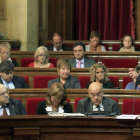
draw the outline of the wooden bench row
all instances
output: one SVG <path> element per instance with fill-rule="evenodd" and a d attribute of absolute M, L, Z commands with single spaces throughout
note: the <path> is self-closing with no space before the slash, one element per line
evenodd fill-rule
<path fill-rule="evenodd" d="M 9 89 L 10 93 L 10 97 L 13 98 L 21 98 L 24 106 L 26 109 L 26 99 L 29 98 L 46 98 L 46 95 L 49 89 L 40 89 L 42 90 L 38 89 Z M 122 105 L 122 100 L 125 99 L 135 99 L 140 98 L 140 91 L 136 90 L 132 90 L 116 89 L 105 89 L 104 92 L 104 96 L 110 98 L 117 98 L 119 102 L 118 103 L 121 111 Z M 70 102 L 74 110 L 74 102 L 75 98 L 84 98 L 88 96 L 88 90 L 86 89 L 67 89 L 67 93 L 68 97 L 70 100 Z"/>
<path fill-rule="evenodd" d="M 138 59 L 139 63 L 140 61 L 140 52 L 130 52 L 132 53 L 128 52 L 85 52 L 85 56 L 90 58 L 97 59 L 99 63 L 100 61 L 101 63 L 102 59 L 107 58 L 112 58 L 110 59 L 117 58 L 121 58 L 119 59 L 126 58 L 133 58 Z M 32 51 L 12 51 L 11 53 L 11 57 L 14 58 L 16 58 L 20 66 L 21 57 L 22 58 L 34 58 L 34 53 L 36 52 Z M 50 51 L 49 53 L 49 57 L 52 58 L 56 58 L 58 59 L 62 57 L 69 58 L 74 57 L 73 52 L 71 51 L 60 52 L 56 52 Z"/>
<path fill-rule="evenodd" d="M 21 76 L 28 76 L 29 78 L 29 85 L 32 89 L 33 87 L 33 76 L 45 76 L 50 75 L 50 76 L 54 75 L 58 75 L 57 69 L 55 68 L 47 68 L 49 69 L 43 68 L 36 68 L 20 67 L 15 67 L 14 71 L 14 75 Z M 122 88 L 123 77 L 127 77 L 128 76 L 129 78 L 128 70 L 127 68 L 123 69 L 125 68 L 120 69 L 118 68 L 119 69 L 114 68 L 110 68 L 109 71 L 109 76 L 118 76 L 119 78 L 119 87 Z M 89 73 L 89 68 L 81 68 L 83 69 L 72 68 L 70 75 L 71 73 L 71 75 L 76 77 L 81 76 L 87 76 L 91 75 Z"/>

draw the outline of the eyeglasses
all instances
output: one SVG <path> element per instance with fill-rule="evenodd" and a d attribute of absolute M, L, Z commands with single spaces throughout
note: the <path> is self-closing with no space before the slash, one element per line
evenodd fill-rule
<path fill-rule="evenodd" d="M 99 43 L 101 41 L 99 40 L 91 40 L 91 42 L 95 42 L 94 43 L 96 42 Z"/>
<path fill-rule="evenodd" d="M 54 45 L 57 45 L 63 43 L 61 42 L 54 42 L 56 43 L 53 42 Z"/>
<path fill-rule="evenodd" d="M 1 52 L 2 55 L 9 55 L 9 52 Z"/>
<path fill-rule="evenodd" d="M 73 49 L 74 53 L 79 52 L 83 52 L 83 50 L 74 50 Z"/>
<path fill-rule="evenodd" d="M 95 94 L 91 93 L 90 95 L 93 97 L 98 96 L 96 97 L 100 97 L 102 93 L 102 92 Z"/>
<path fill-rule="evenodd" d="M 69 72 L 70 70 L 70 68 L 60 68 L 61 71 L 65 71 L 65 70 Z"/>
<path fill-rule="evenodd" d="M 0 96 L 4 96 L 5 94 L 9 95 L 9 91 L 4 91 L 6 92 L 0 93 Z"/>
<path fill-rule="evenodd" d="M 43 57 L 41 56 L 46 57 L 48 56 L 44 54 L 43 54 L 41 54 L 37 56 Z"/>

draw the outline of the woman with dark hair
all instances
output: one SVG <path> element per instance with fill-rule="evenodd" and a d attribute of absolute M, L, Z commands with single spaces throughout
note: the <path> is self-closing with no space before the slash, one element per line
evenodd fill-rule
<path fill-rule="evenodd" d="M 90 35 L 90 43 L 89 44 L 84 47 L 86 47 L 86 51 L 92 51 L 95 52 L 93 51 L 101 52 L 105 52 L 106 50 L 104 46 L 102 45 L 100 45 L 100 43 L 101 33 L 97 31 L 92 31 Z"/>
<path fill-rule="evenodd" d="M 48 114 L 49 112 L 64 113 L 72 113 L 72 107 L 71 105 L 67 103 L 66 98 L 67 100 L 67 95 L 66 90 L 62 83 L 58 82 L 54 83 L 53 83 L 50 88 L 49 93 L 48 91 L 46 100 L 39 103 L 36 111 L 36 114 Z"/>
<path fill-rule="evenodd" d="M 129 35 L 125 35 L 121 40 L 121 43 L 120 47 L 119 52 L 131 52 L 140 51 L 136 48 L 138 47 L 135 47 L 133 38 Z"/>
<path fill-rule="evenodd" d="M 100 63 L 97 63 L 95 64 L 90 68 L 91 82 L 88 82 L 86 88 L 89 88 L 89 85 L 93 82 L 97 82 L 101 83 L 103 88 L 114 88 L 113 84 L 108 77 L 108 73 L 109 73 L 108 69 L 106 68 L 104 64 Z"/>

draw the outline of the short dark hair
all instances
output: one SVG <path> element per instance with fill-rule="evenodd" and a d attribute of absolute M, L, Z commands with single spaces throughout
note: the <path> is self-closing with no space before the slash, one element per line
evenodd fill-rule
<path fill-rule="evenodd" d="M 94 37 L 98 37 L 100 39 L 101 37 L 101 33 L 98 31 L 93 31 L 90 33 L 90 37 L 88 38 L 92 39 Z"/>
<path fill-rule="evenodd" d="M 5 60 L 1 62 L 0 65 L 0 72 L 6 72 L 12 70 L 14 70 L 14 64 L 9 60 Z"/>
<path fill-rule="evenodd" d="M 82 46 L 84 51 L 85 51 L 85 44 L 82 42 L 78 42 L 74 44 L 73 48 L 74 50 L 74 47 L 79 46 L 79 45 Z"/>

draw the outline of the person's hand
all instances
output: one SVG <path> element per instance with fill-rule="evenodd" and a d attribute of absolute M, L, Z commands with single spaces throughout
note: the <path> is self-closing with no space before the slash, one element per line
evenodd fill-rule
<path fill-rule="evenodd" d="M 138 79 L 137 78 L 139 74 L 139 73 L 136 72 L 134 68 L 131 68 L 127 71 L 129 71 L 129 75 L 134 79 Z"/>

